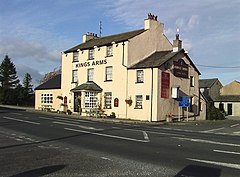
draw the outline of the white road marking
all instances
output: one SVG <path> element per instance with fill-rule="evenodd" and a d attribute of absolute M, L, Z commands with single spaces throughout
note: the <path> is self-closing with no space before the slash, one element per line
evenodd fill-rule
<path fill-rule="evenodd" d="M 240 134 L 240 130 L 239 132 L 232 132 L 235 134 Z"/>
<path fill-rule="evenodd" d="M 225 153 L 229 154 L 240 155 L 240 152 L 235 152 L 229 151 L 217 150 L 213 150 L 214 152 Z"/>
<path fill-rule="evenodd" d="M 204 133 L 207 133 L 216 131 L 221 130 L 226 128 L 224 127 L 220 127 L 222 128 L 213 129 L 202 131 L 200 132 Z"/>
<path fill-rule="evenodd" d="M 111 159 L 106 157 L 101 157 L 101 159 L 106 160 L 112 161 L 111 160 Z"/>
<path fill-rule="evenodd" d="M 40 125 L 40 123 L 36 122 L 29 121 L 17 119 L 16 118 L 6 117 L 4 116 L 3 118 L 16 121 L 27 123 L 38 125 Z"/>
<path fill-rule="evenodd" d="M 240 144 L 238 144 L 226 143 L 213 141 L 200 139 L 185 138 L 179 137 L 171 137 L 173 138 L 181 140 L 185 140 L 199 143 L 206 143 L 210 144 L 223 145 L 227 146 L 240 147 Z"/>
<path fill-rule="evenodd" d="M 75 121 L 75 119 L 71 119 L 67 120 L 67 118 L 62 117 L 52 117 L 54 118 L 40 116 L 40 117 L 37 118 L 49 120 L 53 120 L 53 121 L 57 118 L 57 119 L 61 119 L 61 121 L 65 121 L 74 122 L 72 121 L 79 122 L 83 122 L 90 123 L 94 124 L 95 122 L 83 120 L 76 119 Z"/>
<path fill-rule="evenodd" d="M 158 132 L 152 131 L 146 131 L 149 133 L 163 135 L 176 136 L 182 136 L 182 137 L 186 135 L 177 134 L 169 133 Z"/>
<path fill-rule="evenodd" d="M 11 113 L 10 114 L 18 115 L 22 115 L 24 114 L 18 113 Z"/>
<path fill-rule="evenodd" d="M 78 127 L 84 129 L 92 130 L 103 131 L 104 129 L 97 128 L 85 126 L 75 124 L 62 122 L 55 121 L 52 123 L 57 124 L 66 125 Z"/>
<path fill-rule="evenodd" d="M 240 169 L 240 164 L 236 164 L 228 163 L 220 162 L 205 160 L 197 159 L 187 158 L 187 160 L 198 162 L 210 164 L 221 166 L 228 167 L 229 168 Z"/>
<path fill-rule="evenodd" d="M 150 140 L 147 133 L 145 131 L 141 131 L 143 132 L 143 135 L 145 140 L 150 142 Z"/>
<path fill-rule="evenodd" d="M 232 128 L 240 125 L 240 124 L 235 124 L 233 125 L 229 126 Z"/>
<path fill-rule="evenodd" d="M 66 130 L 77 132 L 79 132 L 89 134 L 100 136 L 102 136 L 112 138 L 125 140 L 139 142 L 146 143 L 150 141 L 136 139 L 132 138 L 123 137 L 114 135 L 111 135 L 99 133 L 92 132 L 81 130 L 74 129 L 68 128 L 63 128 Z"/>

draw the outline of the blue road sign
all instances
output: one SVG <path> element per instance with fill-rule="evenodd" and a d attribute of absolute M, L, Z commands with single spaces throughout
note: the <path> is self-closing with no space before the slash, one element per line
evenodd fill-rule
<path fill-rule="evenodd" d="M 182 107 L 189 107 L 190 105 L 190 97 L 188 96 L 182 96 L 179 102 L 179 106 Z"/>

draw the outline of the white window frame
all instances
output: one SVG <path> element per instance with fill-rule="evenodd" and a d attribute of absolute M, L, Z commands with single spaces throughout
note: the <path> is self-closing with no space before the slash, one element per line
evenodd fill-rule
<path fill-rule="evenodd" d="M 85 92 L 84 103 L 84 108 L 96 108 L 98 107 L 98 103 L 97 92 Z"/>
<path fill-rule="evenodd" d="M 73 62 L 78 62 L 79 60 L 79 52 L 73 52 Z"/>
<path fill-rule="evenodd" d="M 111 109 L 112 107 L 112 92 L 105 92 L 104 95 L 105 100 L 104 101 L 104 107 L 107 109 Z"/>
<path fill-rule="evenodd" d="M 190 86 L 193 87 L 195 86 L 195 80 L 194 76 L 190 76 Z"/>
<path fill-rule="evenodd" d="M 41 103 L 44 104 L 53 104 L 53 94 L 51 93 L 42 93 L 41 96 Z"/>
<path fill-rule="evenodd" d="M 93 82 L 94 76 L 94 68 L 89 68 L 87 71 L 87 81 L 91 82 L 92 80 Z"/>
<path fill-rule="evenodd" d="M 108 66 L 107 68 L 106 66 L 105 72 L 106 70 L 105 75 L 105 81 L 112 81 L 112 75 L 113 67 L 112 66 Z"/>
<path fill-rule="evenodd" d="M 78 81 L 78 70 L 72 70 L 72 83 L 77 83 Z"/>
<path fill-rule="evenodd" d="M 94 47 L 93 49 L 89 49 L 89 60 L 93 60 L 94 58 Z"/>
<path fill-rule="evenodd" d="M 109 57 L 113 56 L 113 47 L 114 46 L 111 45 L 107 46 L 106 52 L 106 56 Z"/>
<path fill-rule="evenodd" d="M 136 95 L 136 98 L 135 96 L 136 100 L 135 109 L 142 109 L 143 107 L 143 95 Z"/>
<path fill-rule="evenodd" d="M 137 80 L 136 78 L 137 81 L 135 82 L 139 83 L 143 83 L 144 81 L 144 70 L 137 70 L 136 73 Z"/>

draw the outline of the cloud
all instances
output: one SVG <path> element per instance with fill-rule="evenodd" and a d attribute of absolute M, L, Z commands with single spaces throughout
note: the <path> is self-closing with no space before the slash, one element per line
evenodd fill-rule
<path fill-rule="evenodd" d="M 191 29 L 196 26 L 200 23 L 199 20 L 199 15 L 192 15 L 189 20 L 187 25 L 189 29 Z"/>

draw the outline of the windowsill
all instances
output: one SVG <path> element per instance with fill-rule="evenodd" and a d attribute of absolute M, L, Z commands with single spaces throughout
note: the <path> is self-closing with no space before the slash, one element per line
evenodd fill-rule
<path fill-rule="evenodd" d="M 145 82 L 135 82 L 135 84 L 140 84 Z"/>
<path fill-rule="evenodd" d="M 112 82 L 112 80 L 106 80 L 103 82 Z"/>
<path fill-rule="evenodd" d="M 103 107 L 103 109 L 112 109 L 112 107 Z"/>
<path fill-rule="evenodd" d="M 94 60 L 94 58 L 89 58 L 86 60 Z"/>
<path fill-rule="evenodd" d="M 73 82 L 72 80 L 71 84 L 76 84 L 78 82 Z"/>
<path fill-rule="evenodd" d="M 136 107 L 133 109 L 144 109 L 141 107 Z"/>
<path fill-rule="evenodd" d="M 72 61 L 72 63 L 80 62 L 78 61 L 80 60 L 76 61 Z"/>
<path fill-rule="evenodd" d="M 105 58 L 112 57 L 114 56 L 112 55 L 109 55 L 105 56 Z"/>

